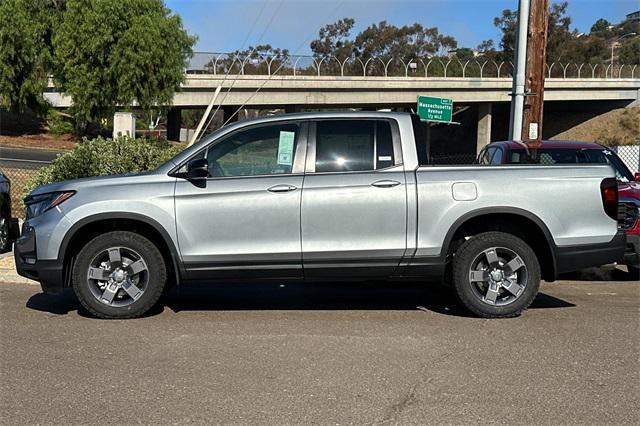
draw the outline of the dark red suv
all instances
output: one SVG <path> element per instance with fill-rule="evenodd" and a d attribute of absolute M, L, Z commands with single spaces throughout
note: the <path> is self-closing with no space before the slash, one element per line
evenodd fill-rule
<path fill-rule="evenodd" d="M 542 141 L 542 147 L 538 149 L 540 164 L 550 165 L 555 164 L 575 164 L 580 163 L 609 164 L 614 169 L 618 183 L 619 196 L 620 200 L 618 218 L 620 228 L 625 229 L 627 234 L 627 249 L 623 261 L 633 276 L 638 279 L 640 272 L 640 173 L 635 169 L 635 176 L 615 152 L 604 146 L 589 142 L 563 141 Z M 476 163 L 485 165 L 516 164 L 529 163 L 529 158 L 526 146 L 522 143 L 511 141 L 489 143 L 479 154 Z"/>

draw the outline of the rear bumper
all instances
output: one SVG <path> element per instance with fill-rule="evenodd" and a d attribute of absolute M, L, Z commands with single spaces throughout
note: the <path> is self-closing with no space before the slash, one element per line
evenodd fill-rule
<path fill-rule="evenodd" d="M 640 235 L 635 234 L 631 235 L 627 235 L 627 241 L 626 248 L 623 261 L 626 265 L 630 266 L 639 267 L 640 265 Z"/>
<path fill-rule="evenodd" d="M 62 291 L 64 283 L 63 270 L 63 262 L 56 260 L 38 260 L 36 248 L 36 236 L 33 228 L 27 227 L 23 230 L 23 234 L 15 241 L 14 250 L 14 255 L 16 267 L 18 274 L 29 279 L 40 282 L 43 291 L 47 293 L 58 293 Z"/>
<path fill-rule="evenodd" d="M 556 274 L 571 272 L 585 268 L 618 262 L 623 258 L 625 251 L 627 239 L 626 233 L 620 229 L 611 241 L 607 243 L 560 247 L 556 248 Z"/>

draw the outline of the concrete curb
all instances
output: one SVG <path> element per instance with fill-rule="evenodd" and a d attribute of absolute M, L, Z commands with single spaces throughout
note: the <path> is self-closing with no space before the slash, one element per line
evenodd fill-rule
<path fill-rule="evenodd" d="M 15 263 L 13 257 L 13 252 L 5 253 L 0 256 L 0 283 L 18 283 L 35 285 L 39 285 L 39 283 L 35 281 L 25 278 L 17 274 L 15 267 Z"/>

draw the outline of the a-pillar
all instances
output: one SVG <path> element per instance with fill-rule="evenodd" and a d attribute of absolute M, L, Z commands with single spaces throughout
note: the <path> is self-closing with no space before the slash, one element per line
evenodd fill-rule
<path fill-rule="evenodd" d="M 480 103 L 478 106 L 478 115 L 477 138 L 477 154 L 487 145 L 491 142 L 491 132 L 492 110 L 492 103 Z"/>
<path fill-rule="evenodd" d="M 171 108 L 167 114 L 167 139 L 173 141 L 179 141 L 180 137 L 181 119 L 181 109 L 177 108 Z"/>

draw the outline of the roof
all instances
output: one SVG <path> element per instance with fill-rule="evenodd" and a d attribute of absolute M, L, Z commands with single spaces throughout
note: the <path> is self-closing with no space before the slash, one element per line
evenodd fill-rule
<path fill-rule="evenodd" d="M 597 143 L 591 142 L 581 141 L 559 140 L 543 140 L 541 148 L 554 149 L 568 148 L 579 149 L 596 149 L 601 150 L 605 148 Z M 506 146 L 510 149 L 523 149 L 524 147 L 523 142 L 508 141 L 500 141 L 498 142 L 492 142 L 492 144 L 499 144 L 503 146 Z"/>

